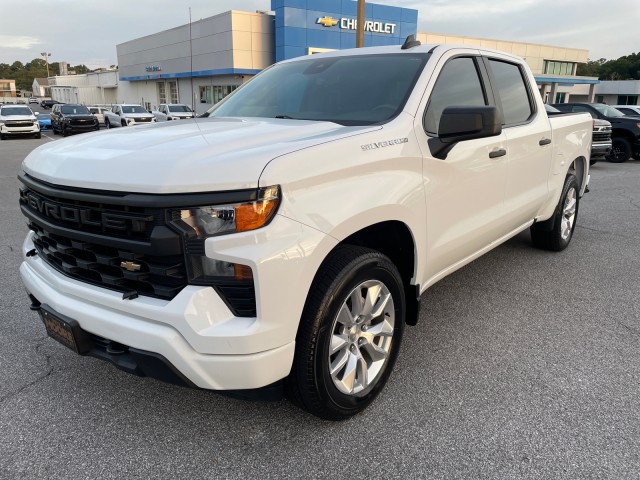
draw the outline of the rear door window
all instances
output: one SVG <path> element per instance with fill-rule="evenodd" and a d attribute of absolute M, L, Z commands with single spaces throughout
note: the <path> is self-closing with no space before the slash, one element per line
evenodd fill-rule
<path fill-rule="evenodd" d="M 494 59 L 488 59 L 493 75 L 492 81 L 501 104 L 504 117 L 504 126 L 511 126 L 526 123 L 534 113 L 533 102 L 522 71 L 519 65 Z"/>

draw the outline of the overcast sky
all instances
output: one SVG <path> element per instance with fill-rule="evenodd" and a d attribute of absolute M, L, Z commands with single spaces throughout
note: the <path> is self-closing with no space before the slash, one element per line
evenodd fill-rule
<path fill-rule="evenodd" d="M 143 36 L 188 23 L 190 6 L 194 21 L 232 9 L 250 11 L 271 9 L 269 0 L 20 0 L 0 0 L 0 63 L 27 62 L 40 57 L 40 52 L 51 52 L 50 62 L 67 61 L 72 65 L 85 64 L 92 68 L 117 64 L 116 45 Z M 590 59 L 612 59 L 640 51 L 640 0 L 494 0 L 490 1 L 468 0 L 383 0 L 376 3 L 419 9 L 419 31 L 423 31 L 537 43 L 559 46 L 588 49 Z"/>

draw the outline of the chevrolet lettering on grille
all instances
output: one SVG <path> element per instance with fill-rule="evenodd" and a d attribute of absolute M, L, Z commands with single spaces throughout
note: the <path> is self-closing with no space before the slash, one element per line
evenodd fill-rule
<path fill-rule="evenodd" d="M 30 191 L 22 191 L 21 196 L 23 200 L 31 210 L 58 222 L 79 226 L 101 227 L 106 229 L 120 231 L 143 232 L 146 230 L 146 222 L 154 220 L 152 216 L 135 216 L 118 213 L 103 212 L 84 207 L 79 207 L 57 203 L 44 198 Z"/>

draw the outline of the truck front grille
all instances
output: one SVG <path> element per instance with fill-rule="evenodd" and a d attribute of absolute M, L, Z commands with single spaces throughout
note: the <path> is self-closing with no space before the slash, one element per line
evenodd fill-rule
<path fill-rule="evenodd" d="M 20 190 L 20 204 L 32 213 L 44 218 L 50 223 L 57 226 L 116 237 L 140 240 L 148 240 L 154 225 L 162 225 L 164 221 L 164 211 L 160 209 L 147 209 L 140 207 L 131 207 L 114 204 L 89 202 L 80 200 L 74 201 L 56 196 L 43 194 L 25 187 Z"/>
<path fill-rule="evenodd" d="M 246 200 L 248 194 L 243 191 L 217 193 L 175 194 L 161 195 L 112 192 L 55 186 L 35 179 L 21 172 L 20 209 L 29 221 L 29 228 L 34 232 L 33 243 L 40 258 L 54 269 L 76 280 L 112 290 L 170 300 L 189 284 L 214 287 L 235 316 L 256 317 L 256 295 L 253 281 L 238 281 L 222 279 L 207 284 L 190 282 L 186 261 L 193 255 L 204 255 L 204 244 L 201 240 L 195 246 L 169 227 L 168 210 L 186 206 L 233 203 Z"/>
<path fill-rule="evenodd" d="M 611 139 L 611 132 L 606 133 L 594 132 L 593 134 L 592 141 L 595 142 L 610 141 Z"/>
<path fill-rule="evenodd" d="M 187 284 L 187 278 L 183 255 L 155 256 L 136 253 L 131 251 L 77 240 L 48 232 L 43 228 L 33 223 L 29 226 L 34 232 L 33 242 L 41 258 L 58 271 L 78 280 L 125 293 L 135 291 L 139 294 L 164 299 L 173 299 Z"/>

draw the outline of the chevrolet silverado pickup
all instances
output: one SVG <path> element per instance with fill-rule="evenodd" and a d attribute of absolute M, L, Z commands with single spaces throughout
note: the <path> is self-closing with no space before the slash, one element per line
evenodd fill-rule
<path fill-rule="evenodd" d="M 49 335 L 81 355 L 95 356 L 131 373 L 198 388 L 248 393 L 282 391 L 305 410 L 325 419 L 344 419 L 365 409 L 387 383 L 400 349 L 405 325 L 417 324 L 420 296 L 436 282 L 528 228 L 534 246 L 552 251 L 564 250 L 574 235 L 580 200 L 588 185 L 592 119 L 584 113 L 548 118 L 530 70 L 521 58 L 496 51 L 454 45 L 422 45 L 408 38 L 404 45 L 337 51 L 283 61 L 263 71 L 194 122 L 168 122 L 90 134 L 51 143 L 34 151 L 24 161 L 20 175 L 20 207 L 30 223 L 20 271 L 34 310 L 38 311 Z"/>

